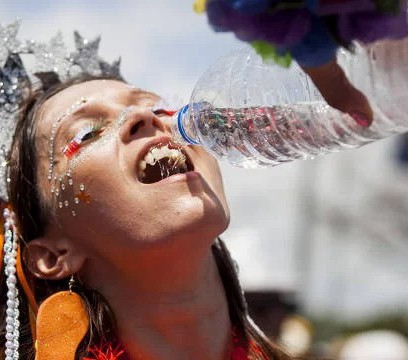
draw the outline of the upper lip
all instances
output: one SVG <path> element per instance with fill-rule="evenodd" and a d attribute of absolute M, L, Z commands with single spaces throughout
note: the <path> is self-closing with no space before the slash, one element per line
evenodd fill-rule
<path fill-rule="evenodd" d="M 138 169 L 140 162 L 144 159 L 146 155 L 150 150 L 151 148 L 155 147 L 168 145 L 171 148 L 176 148 L 180 150 L 186 157 L 186 162 L 188 167 L 190 171 L 194 169 L 194 165 L 184 147 L 173 142 L 172 138 L 168 136 L 162 136 L 150 140 L 145 143 L 142 148 L 136 160 L 136 169 Z"/>

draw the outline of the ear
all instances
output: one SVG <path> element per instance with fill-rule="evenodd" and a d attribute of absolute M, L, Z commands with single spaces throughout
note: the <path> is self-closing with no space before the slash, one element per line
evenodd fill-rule
<path fill-rule="evenodd" d="M 50 236 L 45 236 L 29 241 L 24 250 L 24 257 L 25 263 L 29 271 L 37 278 L 51 280 L 60 280 L 68 277 L 75 273 L 78 273 L 85 263 L 85 255 L 78 252 L 71 240 L 64 238 L 57 238 Z"/>

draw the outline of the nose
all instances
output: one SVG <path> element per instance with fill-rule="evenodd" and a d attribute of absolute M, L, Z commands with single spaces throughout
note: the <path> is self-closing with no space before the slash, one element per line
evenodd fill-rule
<path fill-rule="evenodd" d="M 120 138 L 124 144 L 136 139 L 154 136 L 159 132 L 166 132 L 166 128 L 162 121 L 149 109 L 145 107 L 131 106 L 122 110 L 118 122 Z"/>

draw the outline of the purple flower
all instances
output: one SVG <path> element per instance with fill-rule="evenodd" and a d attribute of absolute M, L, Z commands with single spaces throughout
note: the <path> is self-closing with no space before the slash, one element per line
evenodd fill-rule
<path fill-rule="evenodd" d="M 261 13 L 267 10 L 270 5 L 270 1 L 268 0 L 222 0 L 224 3 L 234 10 L 241 12 L 248 15 L 252 15 L 256 14 Z"/>
<path fill-rule="evenodd" d="M 349 41 L 356 39 L 365 43 L 368 43 L 387 38 L 392 39 L 400 39 L 408 35 L 407 13 L 403 10 L 399 15 L 395 16 L 391 15 L 386 15 L 370 12 L 356 14 L 340 15 L 338 19 L 338 24 L 339 34 L 344 40 Z"/>
<path fill-rule="evenodd" d="M 316 67 L 325 64 L 334 58 L 337 50 L 337 45 L 328 31 L 320 18 L 314 18 L 312 22 L 311 30 L 304 39 L 300 43 L 283 50 L 288 50 L 296 61 L 301 65 L 311 67 Z"/>
<path fill-rule="evenodd" d="M 241 13 L 232 9 L 220 1 L 209 1 L 207 5 L 207 13 L 210 24 L 217 31 L 233 31 L 238 38 L 244 41 L 262 40 L 278 45 L 290 46 L 300 42 L 310 30 L 311 14 L 306 10 L 284 10 L 271 14 L 265 13 L 249 16 Z"/>

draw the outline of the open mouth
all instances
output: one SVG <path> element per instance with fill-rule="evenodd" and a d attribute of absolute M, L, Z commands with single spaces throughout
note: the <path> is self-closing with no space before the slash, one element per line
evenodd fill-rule
<path fill-rule="evenodd" d="M 187 155 L 181 147 L 172 143 L 167 143 L 165 144 L 159 144 L 149 149 L 149 150 L 142 160 L 138 163 L 138 177 L 139 181 L 145 184 L 152 184 L 176 174 L 184 173 L 195 170 Z"/>

